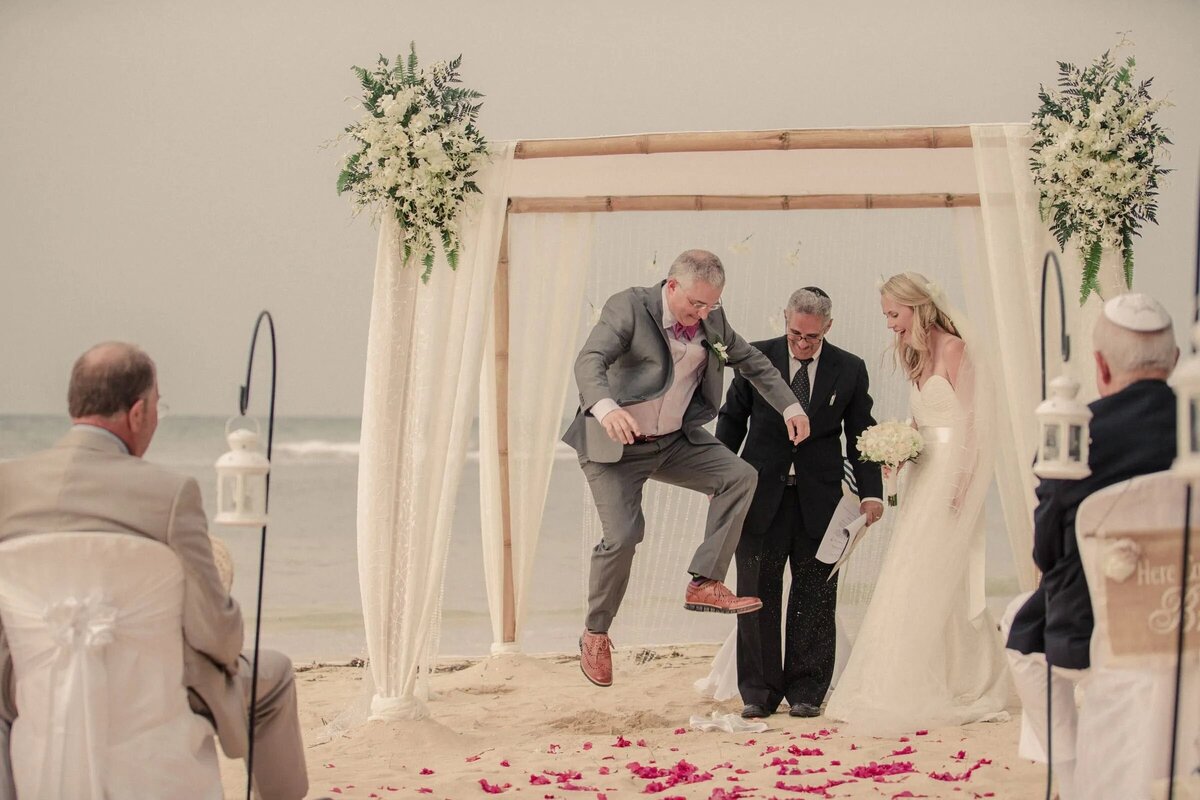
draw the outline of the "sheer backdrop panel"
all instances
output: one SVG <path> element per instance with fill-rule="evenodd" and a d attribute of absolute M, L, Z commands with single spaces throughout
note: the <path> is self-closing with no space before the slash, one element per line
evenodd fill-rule
<path fill-rule="evenodd" d="M 1038 196 L 1028 169 L 1030 133 L 1027 125 L 972 125 L 981 206 L 979 212 L 958 211 L 964 232 L 964 267 L 980 278 L 968 283 L 968 305 L 970 314 L 991 332 L 988 360 L 996 365 L 999 417 L 1005 428 L 998 440 L 1006 444 L 997 460 L 997 480 L 1021 591 L 1031 590 L 1037 581 L 1031 558 L 1035 479 L 1031 467 L 1037 444 L 1036 422 L 1033 411 L 1041 399 L 1040 374 L 1040 346 L 1041 270 L 1046 251 L 1058 248 L 1040 218 Z M 1047 368 L 1051 377 L 1062 371 L 1058 337 L 1063 321 L 1058 313 L 1056 284 L 1052 275 L 1047 300 Z M 1081 322 L 1071 286 L 1078 287 L 1078 276 L 1072 283 L 1070 263 L 1064 260 L 1064 279 L 1068 288 L 1066 308 L 1068 330 L 1077 329 Z M 1081 344 L 1087 337 L 1074 336 L 1073 362 L 1090 361 L 1090 348 Z"/>
<path fill-rule="evenodd" d="M 580 342 L 608 296 L 629 285 L 650 285 L 662 279 L 675 255 L 691 246 L 714 250 L 725 261 L 728 283 L 722 299 L 734 327 L 749 341 L 783 333 L 783 309 L 792 290 L 815 283 L 831 294 L 835 305 L 831 342 L 863 357 L 870 371 L 877 419 L 907 418 L 907 384 L 893 365 L 888 334 L 879 307 L 877 278 L 905 269 L 918 269 L 942 285 L 953 300 L 962 304 L 963 292 L 955 217 L 945 210 L 756 212 L 663 212 L 596 215 L 594 268 L 588 279 Z M 634 565 L 630 588 L 611 634 L 619 645 L 635 646 L 694 641 L 722 641 L 733 623 L 729 618 L 685 612 L 681 604 L 688 560 L 701 538 L 706 504 L 703 496 L 650 481 L 645 496 L 647 532 Z M 839 623 L 847 640 L 852 638 L 866 606 L 891 533 L 887 515 L 856 552 L 840 582 Z M 582 608 L 590 551 L 602 535 L 587 486 L 583 488 L 584 518 L 578 558 L 577 585 Z M 1013 559 L 997 511 L 989 517 L 989 553 L 999 570 L 1010 570 Z M 1016 582 L 1002 573 L 991 581 L 992 588 L 1006 593 Z M 574 460 L 563 459 L 555 463 L 557 471 L 572 471 L 584 482 Z M 575 411 L 573 391 L 562 410 L 565 418 Z M 573 642 L 562 641 L 562 649 L 571 649 Z"/>
<path fill-rule="evenodd" d="M 509 396 L 507 409 L 512 552 L 517 638 L 519 644 L 553 463 L 560 448 L 555 446 L 561 433 L 560 419 L 577 350 L 576 337 L 582 305 L 581 299 L 592 253 L 592 214 L 551 215 L 522 214 L 509 217 Z M 495 343 L 490 335 L 481 378 L 480 419 L 481 486 L 484 563 L 493 636 L 493 651 L 517 649 L 503 644 L 503 578 L 504 550 L 500 506 L 499 465 L 496 443 Z M 551 525 L 555 535 L 562 535 L 561 524 Z"/>
<path fill-rule="evenodd" d="M 467 214 L 458 271 L 452 271 L 440 252 L 429 284 L 419 282 L 420 269 L 400 266 L 399 226 L 388 216 L 381 226 L 368 346 L 361 447 L 358 510 L 358 550 L 363 609 L 375 694 L 370 715 L 379 719 L 419 718 L 427 713 L 418 693 L 418 674 L 427 673 L 436 649 L 436 632 L 454 500 L 472 419 L 477 406 L 478 379 L 485 331 L 490 322 L 493 283 L 507 196 L 505 187 L 513 147 L 506 145 L 476 179 L 485 193 Z"/>

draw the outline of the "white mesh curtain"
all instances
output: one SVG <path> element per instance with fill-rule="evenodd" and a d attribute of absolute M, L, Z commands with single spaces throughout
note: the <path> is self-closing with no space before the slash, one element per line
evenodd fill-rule
<path fill-rule="evenodd" d="M 674 254 L 687 247 L 709 247 L 724 258 L 732 273 L 726 299 L 734 325 L 749 339 L 777 335 L 782 325 L 780 307 L 790 289 L 815 282 L 835 295 L 835 342 L 865 356 L 873 371 L 878 417 L 906 416 L 906 388 L 881 357 L 886 338 L 878 316 L 875 276 L 909 268 L 920 269 L 945 286 L 960 305 L 975 286 L 960 277 L 982 267 L 968 264 L 971 248 L 960 247 L 963 211 L 899 211 L 687 213 L 659 212 L 596 215 L 592 258 L 553 263 L 563 241 L 546 220 L 522 222 L 519 214 L 510 215 L 510 224 L 546 230 L 545 254 L 533 245 L 530 257 L 552 267 L 533 281 L 561 282 L 568 267 L 587 274 L 577 336 L 564 361 L 567 369 L 595 311 L 609 294 L 630 285 L 648 285 L 661 278 Z M 657 194 L 782 194 L 976 191 L 976 165 L 971 150 L 818 151 L 680 154 L 516 161 L 510 188 L 511 196 Z M 623 644 L 722 639 L 729 620 L 685 614 L 678 599 L 685 560 L 701 533 L 704 508 L 698 495 L 651 483 L 646 496 L 648 533 L 635 564 L 633 580 L 614 635 Z M 540 552 L 555 551 L 553 566 L 556 578 L 564 568 L 574 571 L 581 589 L 586 580 L 588 552 L 600 535 L 589 496 L 572 453 L 555 452 L 549 431 L 540 427 L 532 436 L 545 438 L 544 450 L 524 461 L 527 479 L 512 470 L 513 542 L 519 630 L 531 613 L 544 619 L 582 614 L 582 599 L 573 604 L 541 594 L 528 578 L 544 488 L 543 468 L 552 462 L 551 481 L 562 487 L 568 475 L 585 511 L 574 557 L 564 558 L 561 529 L 547 528 Z M 494 639 L 500 625 L 500 536 L 497 488 L 485 462 L 482 501 Z M 862 612 L 888 539 L 883 527 L 859 556 L 860 569 L 844 577 L 843 610 L 852 620 Z M 1027 518 L 1022 532 L 1000 520 L 992 523 L 1007 570 L 1029 558 Z M 561 390 L 549 370 L 538 373 L 539 384 L 510 380 L 510 396 L 535 408 Z M 548 340 L 534 324 L 532 337 L 513 330 L 509 345 L 512 370 L 523 359 L 554 360 L 541 350 Z M 570 649 L 574 640 L 560 633 L 537 641 L 542 649 Z M 481 421 L 481 453 L 491 447 L 486 393 Z M 574 409 L 574 391 L 567 391 L 558 423 L 559 432 Z M 522 439 L 514 410 L 510 403 L 511 448 Z M 966 212 L 969 245 L 979 225 L 974 212 Z M 510 258 L 514 282 L 525 266 L 514 254 Z M 513 288 L 512 311 L 515 326 L 522 293 Z M 1008 577 L 1002 581 L 1005 594 L 1025 581 Z M 561 295 L 564 302 L 580 290 L 572 283 Z M 559 330 L 560 316 L 543 330 Z M 1028 301 L 1022 301 L 1021 315 L 1028 315 Z"/>
<path fill-rule="evenodd" d="M 396 222 L 387 218 L 381 227 L 368 344 L 358 491 L 358 556 L 366 638 L 375 693 L 370 716 L 381 719 L 418 718 L 427 713 L 418 691 L 418 675 L 427 671 L 436 650 L 436 635 L 453 504 L 477 400 L 479 370 L 485 332 L 490 324 L 493 283 L 503 222 L 512 146 L 503 146 L 492 164 L 476 178 L 484 194 L 465 222 L 459 269 L 452 272 L 440 252 L 429 284 L 420 284 L 420 269 L 400 267 Z"/>
<path fill-rule="evenodd" d="M 576 352 L 582 293 L 591 258 L 592 215 L 513 214 L 509 223 L 509 398 L 507 406 L 511 528 L 511 556 L 518 641 L 531 582 L 557 440 L 561 434 L 561 413 Z M 489 335 L 483 363 L 480 405 L 480 456 L 481 512 L 485 571 L 493 636 L 493 652 L 516 651 L 517 642 L 503 643 L 504 542 L 500 498 L 495 361 L 495 340 Z"/>

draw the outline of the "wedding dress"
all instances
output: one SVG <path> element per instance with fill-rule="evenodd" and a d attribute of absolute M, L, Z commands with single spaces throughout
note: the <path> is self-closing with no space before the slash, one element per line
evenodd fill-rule
<path fill-rule="evenodd" d="M 866 616 L 824 714 L 827 718 L 856 725 L 856 729 L 884 735 L 923 728 L 1008 718 L 1005 709 L 1011 691 L 1000 636 L 983 600 L 983 501 L 991 476 L 990 452 L 980 432 L 992 427 L 982 420 L 977 431 L 975 414 L 979 409 L 969 364 L 964 360 L 958 392 L 945 377 L 935 376 L 910 391 L 911 412 L 926 444 L 918 459 L 905 465 L 895 528 Z"/>

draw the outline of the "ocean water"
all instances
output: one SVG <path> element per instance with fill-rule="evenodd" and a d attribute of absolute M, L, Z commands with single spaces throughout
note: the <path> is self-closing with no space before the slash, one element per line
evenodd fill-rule
<path fill-rule="evenodd" d="M 262 644 L 288 653 L 296 662 L 366 657 L 356 550 L 356 505 L 360 420 L 356 418 L 284 418 L 276 420 L 271 487 L 271 512 L 263 586 Z M 527 652 L 573 651 L 583 618 L 589 531 L 583 520 L 585 484 L 572 451 L 559 444 L 553 468 L 520 645 Z M 648 536 L 634 565 L 634 581 L 613 632 L 618 644 L 654 642 L 722 641 L 733 623 L 723 615 L 687 613 L 676 600 L 685 579 L 683 570 L 700 533 L 697 529 L 667 545 Z M 486 655 L 492 642 L 480 545 L 479 466 L 476 438 L 473 432 L 458 492 L 445 579 L 439 653 L 446 655 Z M 215 461 L 225 450 L 224 417 L 164 416 L 146 459 L 198 479 L 210 521 L 215 511 Z M 216 526 L 210 531 L 227 543 L 236 565 L 233 592 L 247 617 L 247 644 L 252 643 L 259 560 L 259 530 Z M 70 426 L 64 417 L 0 415 L 0 460 L 11 459 L 51 446 Z M 997 506 L 989 508 L 989 528 L 1002 534 L 988 536 L 988 605 L 997 616 L 1016 589 L 1011 553 L 1005 544 Z M 678 566 L 678 571 L 649 568 L 653 558 Z"/>
<path fill-rule="evenodd" d="M 285 418 L 276 420 L 271 491 L 271 511 L 263 589 L 262 645 L 285 651 L 297 661 L 340 660 L 366 655 L 356 552 L 356 501 L 360 420 L 356 418 Z M 582 483 L 572 454 L 560 454 L 553 477 L 547 505 L 547 528 L 573 534 L 544 536 L 538 555 L 538 570 L 552 579 L 536 581 L 531 598 L 531 612 L 522 637 L 528 651 L 559 651 L 573 648 L 582 617 L 579 529 Z M 472 441 L 460 485 L 446 577 L 440 651 L 445 654 L 474 655 L 488 653 L 491 637 L 479 537 L 478 458 Z M 224 417 L 163 417 L 146 459 L 198 479 L 210 521 L 215 511 L 215 461 L 225 450 Z M 210 532 L 227 542 L 235 563 L 234 594 L 246 614 L 249 644 L 257 589 L 259 530 L 213 526 Z M 0 459 L 12 459 L 52 445 L 70 426 L 62 416 L 0 416 Z"/>

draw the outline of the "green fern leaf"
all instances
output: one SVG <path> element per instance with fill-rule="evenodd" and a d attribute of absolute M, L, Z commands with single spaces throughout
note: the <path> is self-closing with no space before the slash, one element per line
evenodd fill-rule
<path fill-rule="evenodd" d="M 1094 241 L 1087 250 L 1081 251 L 1084 263 L 1081 285 L 1080 305 L 1082 306 L 1093 291 L 1098 293 L 1098 278 L 1102 249 L 1100 241 Z"/>

